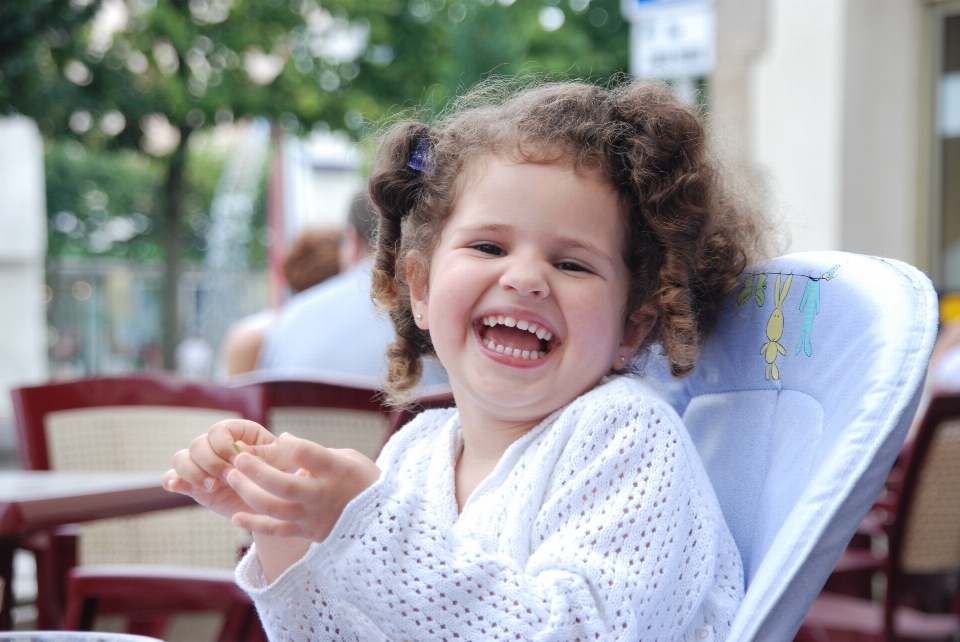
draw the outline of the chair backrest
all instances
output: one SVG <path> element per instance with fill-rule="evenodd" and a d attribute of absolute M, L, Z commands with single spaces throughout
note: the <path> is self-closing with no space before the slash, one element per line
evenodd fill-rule
<path fill-rule="evenodd" d="M 263 422 L 262 395 L 255 389 L 240 390 L 161 375 L 137 375 L 91 378 L 12 390 L 22 463 L 29 470 L 110 470 L 162 472 L 170 468 L 172 455 L 221 419 L 241 417 Z M 83 564 L 130 563 L 233 567 L 238 549 L 247 536 L 227 520 L 199 507 L 189 507 L 174 510 L 84 524 L 81 530 L 80 559 Z"/>
<path fill-rule="evenodd" d="M 859 522 L 874 501 L 902 443 L 917 403 L 937 327 L 936 295 L 928 279 L 916 269 L 900 262 L 837 252 L 812 252 L 786 256 L 747 268 L 741 278 L 741 287 L 732 295 L 691 376 L 679 380 L 669 377 L 660 361 L 652 359 L 648 373 L 683 418 L 699 450 L 744 562 L 748 590 L 729 637 L 742 642 L 791 639 Z"/>
<path fill-rule="evenodd" d="M 11 393 L 19 440 L 19 451 L 23 468 L 30 470 L 55 470 L 51 457 L 71 456 L 66 453 L 52 453 L 48 433 L 69 431 L 69 417 L 76 417 L 82 422 L 98 413 L 118 417 L 169 412 L 188 421 L 190 417 L 199 417 L 202 426 L 208 417 L 242 417 L 260 422 L 264 422 L 261 393 L 254 389 L 239 389 L 186 380 L 162 374 L 129 374 L 131 375 L 88 378 L 13 389 Z M 155 456 L 162 459 L 146 464 L 137 463 L 98 468 L 102 470 L 165 470 L 169 468 L 171 452 L 148 440 L 167 440 L 178 449 L 186 444 L 175 435 L 170 437 L 170 431 L 178 428 L 178 423 L 163 425 L 161 430 L 146 430 L 144 425 L 123 421 L 121 429 L 130 431 L 136 436 L 128 439 L 120 435 L 112 435 L 110 446 L 117 442 L 143 444 L 142 453 L 136 457 Z M 104 436 L 87 437 L 75 446 L 82 458 L 97 459 L 105 455 L 105 444 L 98 443 Z M 87 426 L 89 430 L 99 430 L 99 426 L 95 423 Z M 57 430 L 49 427 L 49 422 L 65 428 Z"/>
<path fill-rule="evenodd" d="M 378 390 L 314 381 L 275 380 L 258 383 L 263 388 L 267 427 L 275 434 L 286 432 L 331 448 L 352 448 L 375 460 L 387 438 L 389 409 L 382 403 L 382 395 Z"/>
<path fill-rule="evenodd" d="M 266 426 L 275 434 L 287 432 L 332 448 L 352 448 L 375 460 L 383 446 L 391 435 L 422 409 L 452 405 L 452 398 L 446 385 L 421 389 L 425 394 L 415 406 L 409 409 L 394 409 L 387 404 L 378 379 L 349 376 L 334 372 L 299 370 L 279 373 L 275 371 L 257 372 L 233 378 L 233 383 L 238 386 L 262 389 Z"/>
<path fill-rule="evenodd" d="M 904 575 L 960 575 L 960 450 L 960 393 L 942 393 L 934 396 L 927 408 L 911 447 L 898 500 L 895 519 L 889 530 L 887 626 L 892 622 L 893 609 L 898 605 L 896 593 Z"/>

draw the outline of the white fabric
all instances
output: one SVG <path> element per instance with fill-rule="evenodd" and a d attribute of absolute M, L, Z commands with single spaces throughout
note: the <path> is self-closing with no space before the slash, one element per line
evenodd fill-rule
<path fill-rule="evenodd" d="M 865 512 L 871 507 L 897 454 L 912 419 L 937 330 L 937 299 L 929 280 L 918 270 L 901 262 L 838 252 L 811 252 L 783 257 L 746 269 L 691 375 L 679 381 L 665 374 L 662 364 L 652 363 L 648 375 L 683 418 L 712 481 L 727 522 L 742 554 L 748 588 L 730 637 L 743 642 L 790 641 Z M 763 352 L 774 338 L 784 351 Z M 768 367 L 771 356 L 777 368 L 778 380 Z M 765 274 L 764 287 L 757 288 L 758 275 Z M 778 310 L 783 323 L 771 322 Z"/>
<path fill-rule="evenodd" d="M 269 329 L 260 360 L 260 369 L 268 371 L 317 368 L 349 375 L 380 377 L 385 373 L 385 348 L 394 338 L 388 319 L 375 313 L 370 294 L 371 284 L 371 261 L 367 259 L 348 270 L 302 292 L 292 298 Z"/>
<path fill-rule="evenodd" d="M 709 635 L 723 641 L 742 598 L 742 569 L 737 551 L 690 438 L 674 411 L 646 384 L 632 377 L 613 377 L 558 411 L 509 447 L 490 476 L 479 485 L 458 516 L 454 490 L 454 465 L 459 452 L 459 418 L 455 410 L 425 411 L 389 442 L 379 460 L 382 478 L 348 505 L 331 534 L 267 588 L 254 550 L 239 564 L 237 582 L 253 597 L 271 640 L 557 640 L 695 641 Z"/>

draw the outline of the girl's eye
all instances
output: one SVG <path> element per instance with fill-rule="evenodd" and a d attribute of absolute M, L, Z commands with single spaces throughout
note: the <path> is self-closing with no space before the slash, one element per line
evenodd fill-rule
<path fill-rule="evenodd" d="M 481 244 L 474 245 L 473 249 L 477 250 L 483 253 L 498 256 L 502 255 L 504 253 L 502 249 L 496 245 L 489 243 L 479 243 Z"/>
<path fill-rule="evenodd" d="M 568 261 L 564 261 L 556 265 L 557 268 L 564 271 L 579 272 L 589 272 L 589 270 L 584 266 L 580 264 Z"/>

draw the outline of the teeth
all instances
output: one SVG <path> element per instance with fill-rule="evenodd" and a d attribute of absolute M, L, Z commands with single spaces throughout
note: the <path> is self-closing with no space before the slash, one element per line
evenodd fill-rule
<path fill-rule="evenodd" d="M 493 340 L 487 340 L 483 342 L 486 347 L 497 352 L 508 356 L 512 356 L 526 360 L 536 360 L 545 357 L 547 353 L 546 352 L 521 350 L 517 348 L 511 348 L 501 345 L 496 344 Z"/>
<path fill-rule="evenodd" d="M 537 324 L 522 319 L 518 320 L 512 316 L 494 315 L 483 317 L 480 322 L 487 326 L 504 325 L 508 327 L 515 327 L 521 330 L 525 330 L 537 336 L 538 338 L 550 341 L 553 337 L 552 333 Z"/>
<path fill-rule="evenodd" d="M 553 339 L 553 334 L 545 328 L 526 320 L 503 315 L 491 315 L 481 318 L 481 323 L 487 326 L 503 325 L 524 330 L 536 335 L 539 339 L 549 341 Z M 491 338 L 483 342 L 486 347 L 499 353 L 527 360 L 536 360 L 547 356 L 547 351 L 525 351 L 496 344 Z"/>

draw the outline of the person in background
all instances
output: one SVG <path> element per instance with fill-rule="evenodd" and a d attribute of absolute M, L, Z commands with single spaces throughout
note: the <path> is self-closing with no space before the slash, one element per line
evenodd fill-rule
<path fill-rule="evenodd" d="M 339 248 L 341 235 L 339 231 L 327 229 L 310 229 L 303 232 L 293 245 L 284 263 L 283 270 L 285 280 L 295 294 L 321 283 L 340 272 Z M 257 366 L 267 330 L 278 314 L 274 310 L 268 309 L 244 318 L 234 324 L 229 331 L 223 347 L 225 373 L 227 377 L 254 371 Z"/>
<path fill-rule="evenodd" d="M 339 255 L 341 274 L 301 293 L 290 300 L 276 321 L 270 326 L 260 358 L 258 371 L 268 377 L 272 373 L 282 377 L 312 376 L 320 372 L 335 377 L 357 378 L 377 387 L 386 374 L 386 348 L 394 339 L 394 332 L 387 317 L 376 312 L 371 296 L 372 250 L 376 241 L 377 215 L 364 189 L 356 194 L 351 203 L 346 227 L 340 241 Z M 439 383 L 437 376 L 428 377 L 429 383 Z"/>

